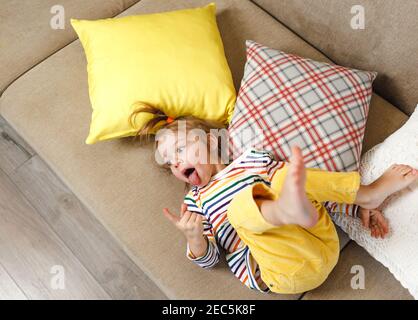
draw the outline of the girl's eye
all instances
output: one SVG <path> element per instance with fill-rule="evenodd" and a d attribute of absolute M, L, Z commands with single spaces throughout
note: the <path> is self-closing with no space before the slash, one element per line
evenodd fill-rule
<path fill-rule="evenodd" d="M 177 153 L 179 153 L 184 152 L 182 151 L 186 148 L 184 147 L 178 147 L 177 149 Z"/>

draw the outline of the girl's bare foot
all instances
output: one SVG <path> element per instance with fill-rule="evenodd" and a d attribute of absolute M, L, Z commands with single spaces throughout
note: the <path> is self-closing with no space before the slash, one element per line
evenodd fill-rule
<path fill-rule="evenodd" d="M 384 238 L 389 231 L 389 227 L 388 222 L 381 211 L 376 209 L 366 209 L 359 207 L 359 216 L 362 222 L 363 226 L 371 231 L 371 236 L 375 238 Z"/>
<path fill-rule="evenodd" d="M 317 222 L 318 218 L 318 214 L 315 208 L 306 195 L 305 189 L 306 175 L 302 154 L 299 147 L 292 147 L 292 156 L 281 192 L 279 199 L 275 201 L 276 213 L 277 221 L 281 224 L 296 224 L 306 228 L 312 228 Z"/>
<path fill-rule="evenodd" d="M 418 171 L 410 166 L 399 164 L 394 164 L 387 169 L 379 178 L 369 185 L 365 187 L 365 191 L 363 195 L 366 200 L 355 203 L 366 209 L 375 209 L 390 195 L 406 187 L 412 183 L 418 181 Z"/>

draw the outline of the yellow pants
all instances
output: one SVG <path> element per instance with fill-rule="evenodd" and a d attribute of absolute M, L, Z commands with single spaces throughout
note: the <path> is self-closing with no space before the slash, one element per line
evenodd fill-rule
<path fill-rule="evenodd" d="M 254 184 L 251 188 L 247 188 L 237 194 L 229 205 L 228 212 L 228 219 L 237 232 L 241 239 L 249 248 L 252 255 L 259 265 L 262 279 L 269 287 L 271 291 L 284 294 L 302 293 L 314 289 L 322 284 L 336 265 L 339 255 L 339 240 L 333 223 L 326 209 L 320 202 L 330 201 L 350 204 L 354 202 L 360 183 L 360 177 L 358 172 L 329 172 L 316 169 L 307 169 L 306 194 L 317 210 L 319 219 L 314 227 L 306 229 L 296 225 L 275 226 L 265 221 L 256 203 L 262 199 L 273 200 L 278 199 L 285 178 L 288 167 L 276 171 L 271 183 L 271 188 L 261 183 Z"/>

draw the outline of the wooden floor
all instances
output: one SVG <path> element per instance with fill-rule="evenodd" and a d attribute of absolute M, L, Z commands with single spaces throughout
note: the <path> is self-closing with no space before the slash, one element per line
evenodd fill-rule
<path fill-rule="evenodd" d="M 7 124 L 0 116 L 0 299 L 168 299 L 154 284 L 130 259 L 107 231 L 55 175 L 39 157 Z"/>
<path fill-rule="evenodd" d="M 168 299 L 161 291 L 130 259 L 114 239 L 63 183 L 57 177 L 44 162 L 10 127 L 0 115 L 0 299 Z M 333 273 L 320 288 L 302 295 L 300 299 L 411 299 L 410 295 L 382 265 L 377 262 L 361 248 L 345 236 L 340 244 L 343 248 L 338 265 Z M 354 265 L 363 265 L 370 276 L 367 285 L 369 290 L 348 290 L 347 286 L 353 276 L 350 269 Z"/>

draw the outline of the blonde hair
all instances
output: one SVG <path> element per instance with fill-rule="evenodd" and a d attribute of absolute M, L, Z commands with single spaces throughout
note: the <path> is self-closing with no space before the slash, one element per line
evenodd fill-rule
<path fill-rule="evenodd" d="M 154 116 L 139 129 L 137 131 L 134 137 L 134 141 L 139 138 L 140 143 L 149 143 L 155 135 L 156 131 L 160 129 L 169 129 L 178 132 L 179 128 L 179 121 L 185 121 L 185 129 L 188 131 L 194 129 L 202 129 L 206 134 L 210 133 L 211 129 L 225 129 L 225 126 L 218 122 L 205 120 L 192 116 L 181 116 L 173 119 L 168 116 L 162 111 L 151 105 L 143 102 L 137 102 L 134 104 L 138 107 L 130 114 L 129 121 L 132 127 L 135 128 L 134 124 L 137 115 L 144 113 L 148 113 Z M 158 147 L 158 141 L 155 141 L 154 147 Z M 220 149 L 221 145 L 218 140 L 218 149 Z"/>

